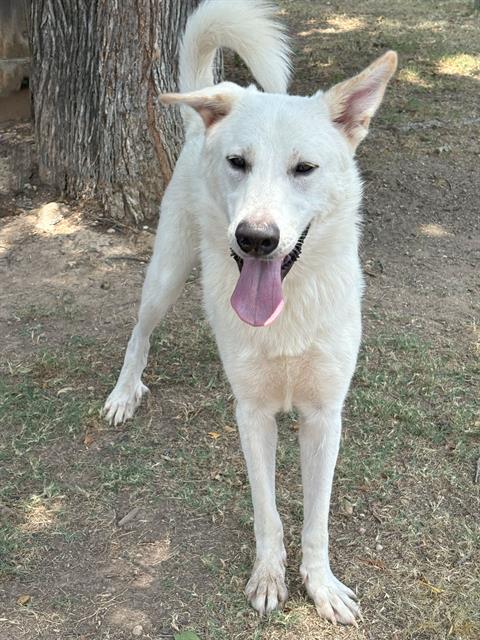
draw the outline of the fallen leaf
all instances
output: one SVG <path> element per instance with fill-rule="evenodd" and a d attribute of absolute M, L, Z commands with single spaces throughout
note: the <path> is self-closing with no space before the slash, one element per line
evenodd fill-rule
<path fill-rule="evenodd" d="M 346 498 L 344 498 L 341 502 L 341 509 L 344 514 L 349 516 L 353 514 L 354 509 L 354 505 Z"/>
<path fill-rule="evenodd" d="M 419 579 L 419 583 L 427 587 L 431 590 L 432 593 L 437 594 L 443 593 L 446 591 L 445 590 L 438 587 L 436 587 L 429 582 L 426 578 L 422 577 Z"/>
<path fill-rule="evenodd" d="M 30 602 L 31 598 L 31 596 L 27 594 L 21 594 L 17 599 L 17 601 L 16 601 L 18 605 L 25 606 Z"/>
<path fill-rule="evenodd" d="M 91 432 L 87 432 L 85 435 L 84 440 L 84 445 L 87 447 L 91 446 L 95 440 L 94 436 Z"/>
<path fill-rule="evenodd" d="M 219 438 L 220 437 L 220 433 L 213 431 L 211 432 L 208 433 L 208 434 L 211 438 L 215 440 Z"/>
<path fill-rule="evenodd" d="M 369 484 L 361 484 L 357 486 L 357 488 L 359 491 L 366 492 L 370 491 L 371 487 Z"/>
<path fill-rule="evenodd" d="M 224 428 L 225 431 L 229 433 L 232 433 L 236 432 L 236 429 L 228 425 L 225 425 Z"/>

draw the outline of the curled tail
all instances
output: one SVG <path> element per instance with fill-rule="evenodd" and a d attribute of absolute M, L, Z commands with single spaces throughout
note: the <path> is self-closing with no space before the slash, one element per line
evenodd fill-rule
<path fill-rule="evenodd" d="M 193 14 L 189 17 L 181 45 L 179 62 L 180 74 L 179 84 L 181 92 L 190 92 L 213 85 L 213 66 L 216 50 L 223 47 L 231 48 L 244 60 L 256 80 L 265 91 L 276 93 L 286 92 L 290 75 L 290 49 L 284 27 L 274 19 L 275 8 L 268 2 L 261 0 L 204 0 Z"/>

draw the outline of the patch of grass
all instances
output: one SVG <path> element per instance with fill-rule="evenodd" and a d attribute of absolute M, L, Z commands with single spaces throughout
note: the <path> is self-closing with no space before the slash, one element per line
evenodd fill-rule
<path fill-rule="evenodd" d="M 87 341 L 70 341 L 68 351 L 40 353 L 37 358 L 2 377 L 1 419 L 10 425 L 9 437 L 1 443 L 0 453 L 9 480 L 3 483 L 1 498 L 21 518 L 2 532 L 3 574 L 19 571 L 17 559 L 22 556 L 21 572 L 38 561 L 39 549 L 49 538 L 82 544 L 86 536 L 74 517 L 75 506 L 83 492 L 88 492 L 88 520 L 97 526 L 103 511 L 109 512 L 120 496 L 141 504 L 162 505 L 166 499 L 182 507 L 185 521 L 206 514 L 214 527 L 228 519 L 240 538 L 227 549 L 202 552 L 200 570 L 215 591 L 194 597 L 208 615 L 197 618 L 210 638 L 222 638 L 241 623 L 249 637 L 270 639 L 322 628 L 310 606 L 306 606 L 298 577 L 293 583 L 290 609 L 261 622 L 253 616 L 241 593 L 252 561 L 252 508 L 243 461 L 233 423 L 232 404 L 208 330 L 197 324 L 194 336 L 187 326 L 167 335 L 160 333 L 153 346 L 152 370 L 167 372 L 158 384 L 174 431 L 164 432 L 164 418 L 148 419 L 144 411 L 123 429 L 110 430 L 98 421 L 98 399 L 91 399 L 84 376 L 98 346 Z M 445 547 L 441 554 L 447 567 L 472 556 L 479 537 L 473 523 L 454 502 L 465 481 L 458 475 L 479 433 L 473 426 L 475 363 L 458 361 L 456 353 L 437 349 L 414 333 L 385 334 L 384 330 L 365 342 L 347 407 L 345 436 L 339 460 L 332 509 L 333 553 L 343 545 L 345 526 L 348 540 L 357 527 L 366 529 L 364 552 L 352 541 L 346 552 L 355 564 L 355 554 L 367 562 L 377 562 L 374 540 L 398 531 L 414 565 L 418 560 L 415 541 L 430 537 Z M 278 494 L 291 562 L 298 557 L 298 540 L 303 515 L 296 429 L 296 413 L 279 418 Z M 435 568 L 425 580 L 414 576 L 404 564 L 392 582 L 405 581 L 423 607 L 430 606 L 428 594 L 439 588 L 456 602 L 457 596 L 445 573 Z M 80 439 L 89 427 L 102 444 L 98 453 L 87 451 Z M 55 458 L 47 454 L 62 441 L 71 441 L 73 449 Z M 468 601 L 452 621 L 456 628 L 466 629 Z M 340 503 L 347 495 L 355 510 L 347 524 Z M 430 504 L 434 485 L 441 484 L 444 498 Z M 364 591 L 367 602 L 377 598 L 376 583 Z M 447 537 L 455 530 L 456 552 L 449 551 Z M 432 629 L 437 627 L 446 609 L 435 610 Z M 189 385 L 181 387 L 183 375 L 196 369 Z M 72 379 L 74 390 L 57 394 Z M 176 589 L 181 579 L 176 573 L 170 588 Z M 22 559 L 27 543 L 32 550 L 27 559 Z M 416 624 L 411 633 L 427 633 Z M 26 535 L 28 516 L 32 533 Z M 216 592 L 223 594 L 221 606 Z M 377 317 L 379 325 L 389 324 Z M 250 541 L 242 546 L 241 537 Z"/>
<path fill-rule="evenodd" d="M 107 465 L 99 466 L 100 480 L 103 490 L 108 490 L 118 492 L 119 490 L 132 489 L 136 487 L 142 487 L 151 481 L 153 472 L 150 466 L 144 464 L 140 461 L 135 461 L 127 462 L 120 459 Z"/>
<path fill-rule="evenodd" d="M 320 88 L 325 88 L 359 71 L 388 48 L 399 52 L 399 70 L 387 93 L 384 103 L 376 118 L 374 130 L 386 125 L 397 125 L 434 119 L 454 120 L 475 107 L 477 92 L 476 78 L 478 74 L 480 38 L 477 21 L 453 3 L 417 2 L 409 0 L 398 6 L 387 2 L 364 3 L 352 2 L 332 2 L 320 11 L 316 3 L 285 3 L 285 13 L 296 26 L 297 57 L 295 66 L 299 70 L 294 77 L 294 92 L 311 93 L 313 81 Z M 432 97 L 442 95 L 441 101 Z"/>
<path fill-rule="evenodd" d="M 437 353 L 434 346 L 413 335 L 386 336 L 380 335 L 364 345 L 355 377 L 350 403 L 353 412 L 367 430 L 370 423 L 381 422 L 388 431 L 392 428 L 400 435 L 407 434 L 431 439 L 435 444 L 444 444 L 449 436 L 457 435 L 462 436 L 475 412 L 475 399 L 474 380 L 480 371 L 474 362 L 460 363 L 453 359 L 454 354 Z"/>
<path fill-rule="evenodd" d="M 391 461 L 407 454 L 410 459 L 420 450 L 435 447 L 459 461 L 468 455 L 473 442 L 480 437 L 480 431 L 473 426 L 478 410 L 475 393 L 475 380 L 480 373 L 476 361 L 458 362 L 455 354 L 439 351 L 432 345 L 413 334 L 390 335 L 380 334 L 363 346 L 348 402 L 347 423 L 347 435 L 343 450 L 343 457 L 349 469 L 345 474 L 351 484 L 369 482 L 376 478 L 382 477 L 381 491 L 385 495 L 394 486 L 402 470 Z M 359 448 L 363 454 L 358 460 Z"/>
<path fill-rule="evenodd" d="M 13 316 L 16 321 L 21 323 L 20 328 L 20 334 L 31 338 L 32 343 L 36 345 L 41 344 L 45 336 L 45 332 L 52 321 L 57 322 L 60 320 L 69 321 L 73 320 L 79 311 L 75 301 L 74 295 L 69 291 L 65 291 L 55 297 L 46 297 L 46 302 L 26 305 L 17 307 L 14 312 Z"/>
<path fill-rule="evenodd" d="M 79 388 L 61 386 L 65 383 L 74 384 L 70 376 L 71 368 L 68 368 L 68 376 L 62 366 L 66 366 L 60 358 L 53 357 L 53 362 L 49 362 L 44 357 L 27 373 L 23 370 L 20 377 L 0 378 L 0 415 L 5 418 L 10 438 L 8 445 L 3 445 L 0 451 L 0 456 L 6 456 L 5 446 L 16 455 L 23 454 L 40 444 L 45 444 L 61 435 L 78 436 L 81 428 L 85 427 L 92 415 L 98 411 L 98 405 L 82 397 Z"/>
<path fill-rule="evenodd" d="M 3 437 L 0 443 L 0 505 L 5 504 L 15 517 L 15 525 L 11 525 L 3 535 L 3 544 L 0 554 L 4 559 L 3 570 L 12 563 L 9 559 L 15 549 L 21 549 L 26 539 L 21 530 L 35 529 L 37 525 L 41 528 L 53 528 L 58 518 L 62 520 L 62 515 L 55 507 L 56 517 L 52 518 L 52 502 L 64 489 L 63 482 L 58 479 L 68 446 L 74 448 L 84 432 L 98 420 L 98 400 L 90 398 L 87 376 L 91 376 L 87 357 L 72 349 L 59 351 L 40 351 L 26 362 L 21 362 L 4 369 L 0 378 L 0 422 L 3 427 Z"/>
<path fill-rule="evenodd" d="M 3 521 L 0 527 L 0 576 L 16 572 L 15 571 L 15 557 L 19 550 L 23 552 L 25 543 L 26 541 L 14 525 Z"/>

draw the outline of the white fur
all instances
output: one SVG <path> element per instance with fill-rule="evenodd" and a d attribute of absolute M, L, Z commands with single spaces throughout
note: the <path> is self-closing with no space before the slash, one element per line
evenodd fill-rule
<path fill-rule="evenodd" d="M 274 9 L 270 3 L 258 0 L 205 0 L 190 17 L 181 44 L 179 65 L 180 69 L 179 87 L 181 92 L 190 92 L 213 84 L 212 66 L 216 49 L 224 47 L 228 47 L 236 51 L 248 65 L 256 79 L 266 91 L 277 92 L 286 92 L 290 75 L 290 51 L 283 26 L 274 19 Z"/>
<path fill-rule="evenodd" d="M 256 562 L 245 592 L 259 613 L 270 612 L 287 598 L 284 576 L 285 553 L 281 523 L 275 504 L 275 481 L 276 413 L 296 406 L 301 413 L 300 439 L 305 506 L 301 575 L 320 615 L 331 620 L 354 624 L 359 611 L 353 593 L 332 575 L 328 555 L 328 514 L 332 481 L 340 441 L 341 411 L 355 365 L 361 334 L 360 305 L 362 289 L 362 274 L 358 257 L 358 209 L 361 197 L 361 184 L 353 157 L 353 146 L 346 124 L 331 120 L 343 107 L 333 103 L 329 92 L 308 98 L 285 95 L 289 71 L 285 38 L 265 3 L 252 0 L 210 0 L 201 5 L 188 23 L 181 51 L 181 88 L 191 94 L 169 96 L 169 100 L 193 105 L 205 120 L 205 110 L 215 109 L 219 94 L 229 113 L 205 129 L 199 116 L 188 130 L 185 146 L 163 200 L 155 246 L 144 284 L 139 319 L 130 339 L 120 377 L 105 406 L 106 418 L 116 424 L 131 417 L 146 389 L 140 378 L 146 364 L 151 331 L 178 296 L 191 268 L 201 261 L 205 310 L 215 335 L 222 361 L 237 400 L 237 421 L 251 485 L 255 519 Z M 274 256 L 288 255 L 306 226 L 311 223 L 302 253 L 283 283 L 285 308 L 269 328 L 254 328 L 239 320 L 229 301 L 238 279 L 238 270 L 229 249 L 242 253 L 235 241 L 235 229 L 241 220 L 274 221 L 280 229 L 280 242 Z M 208 88 L 215 48 L 225 44 L 243 55 L 261 85 L 278 93 L 269 94 L 227 83 Z M 245 173 L 231 168 L 225 157 L 233 154 L 245 156 L 252 168 Z M 313 162 L 319 167 L 309 176 L 294 176 L 293 169 L 299 161 Z M 362 90 L 369 73 L 364 72 L 361 98 L 372 112 L 369 95 Z M 349 85 L 342 87 L 342 104 L 350 104 Z M 359 83 L 353 80 L 352 96 Z"/>

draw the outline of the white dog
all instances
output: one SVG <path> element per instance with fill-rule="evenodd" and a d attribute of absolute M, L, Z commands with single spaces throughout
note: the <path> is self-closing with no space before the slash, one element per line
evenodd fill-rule
<path fill-rule="evenodd" d="M 354 624 L 359 612 L 355 594 L 335 577 L 330 568 L 328 549 L 328 517 L 333 475 L 340 441 L 342 407 L 354 369 L 361 336 L 360 306 L 363 283 L 358 254 L 361 184 L 354 158 L 355 149 L 364 137 L 398 61 L 395 52 L 387 52 L 357 76 L 309 98 L 286 95 L 289 74 L 289 49 L 283 29 L 274 19 L 271 6 L 260 0 L 205 0 L 188 21 L 180 52 L 180 93 L 163 95 L 162 102 L 185 105 L 186 141 L 162 204 L 154 251 L 144 283 L 138 321 L 130 339 L 120 377 L 105 406 L 106 419 L 117 424 L 131 417 L 146 390 L 140 379 L 147 360 L 151 332 L 177 298 L 192 267 L 201 262 L 205 309 L 214 332 L 221 358 L 237 401 L 236 415 L 251 486 L 255 520 L 256 560 L 245 592 L 254 608 L 263 615 L 286 601 L 284 536 L 275 500 L 276 413 L 295 406 L 303 417 L 299 432 L 304 493 L 304 518 L 301 575 L 319 614 L 334 622 Z M 225 46 L 235 50 L 245 61 L 265 92 L 225 82 L 213 86 L 212 66 L 216 49 Z"/>

